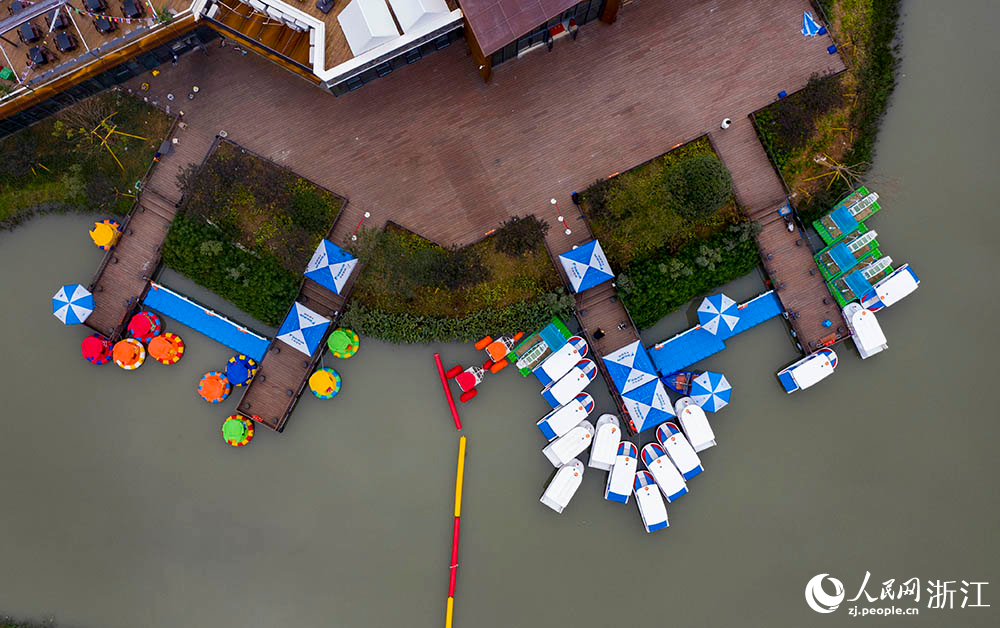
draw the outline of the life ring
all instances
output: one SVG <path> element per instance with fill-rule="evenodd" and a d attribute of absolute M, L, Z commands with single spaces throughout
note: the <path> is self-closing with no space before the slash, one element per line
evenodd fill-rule
<path fill-rule="evenodd" d="M 239 447 L 247 445 L 253 438 L 254 434 L 254 428 L 253 421 L 238 414 L 234 414 L 226 418 L 222 425 L 221 430 L 224 440 L 230 445 L 234 447 Z"/>
<path fill-rule="evenodd" d="M 112 353 L 115 363 L 124 370 L 134 370 L 140 367 L 143 363 L 146 357 L 146 352 L 142 343 L 138 340 L 134 338 L 126 338 L 115 344 Z"/>

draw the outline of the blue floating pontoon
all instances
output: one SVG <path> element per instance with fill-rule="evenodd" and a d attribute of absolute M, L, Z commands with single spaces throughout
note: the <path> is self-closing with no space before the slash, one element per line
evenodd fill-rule
<path fill-rule="evenodd" d="M 147 307 L 179 322 L 240 353 L 250 357 L 259 362 L 263 357 L 270 343 L 268 339 L 250 330 L 172 290 L 152 281 L 143 303 Z"/>

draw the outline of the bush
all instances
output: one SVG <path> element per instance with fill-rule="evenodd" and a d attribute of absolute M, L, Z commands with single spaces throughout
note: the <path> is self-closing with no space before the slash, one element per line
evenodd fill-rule
<path fill-rule="evenodd" d="M 754 222 L 744 222 L 730 227 L 724 232 L 704 242 L 693 244 L 672 255 L 666 253 L 635 264 L 626 272 L 617 276 L 618 293 L 637 326 L 641 328 L 650 327 L 664 316 L 677 309 L 698 295 L 707 293 L 718 286 L 747 274 L 760 262 L 755 238 L 760 226 Z"/>
<path fill-rule="evenodd" d="M 549 224 L 532 215 L 523 218 L 515 216 L 507 220 L 499 230 L 495 233 L 494 238 L 497 250 L 512 256 L 523 256 L 544 245 L 544 239 L 549 228 Z"/>
<path fill-rule="evenodd" d="M 664 181 L 665 190 L 673 202 L 675 211 L 689 220 L 698 220 L 710 216 L 722 207 L 732 197 L 732 178 L 730 173 L 718 158 L 713 155 L 704 154 L 691 157 L 679 163 L 665 174 Z"/>
<path fill-rule="evenodd" d="M 659 254 L 663 248 L 675 251 L 692 242 L 708 237 L 740 219 L 738 210 L 730 195 L 724 202 L 727 209 L 706 215 L 682 214 L 675 199 L 667 192 L 666 181 L 682 174 L 671 174 L 687 160 L 702 156 L 717 160 L 708 139 L 703 137 L 674 149 L 646 163 L 608 179 L 598 180 L 580 195 L 582 209 L 587 217 L 595 237 L 599 239 L 612 267 L 625 270 L 636 260 Z"/>
<path fill-rule="evenodd" d="M 844 98 L 842 83 L 839 75 L 821 75 L 813 73 L 803 89 L 783 99 L 779 100 L 765 110 L 767 114 L 758 117 L 758 125 L 765 129 L 766 150 L 787 156 L 802 149 L 815 131 L 817 119 L 843 104 Z M 776 155 L 772 155 L 772 159 L 777 163 Z"/>
<path fill-rule="evenodd" d="M 545 294 L 533 301 L 519 302 L 502 309 L 485 309 L 460 317 L 445 317 L 423 316 L 410 312 L 388 312 L 375 307 L 369 307 L 353 299 L 348 306 L 340 323 L 355 330 L 363 335 L 395 343 L 466 342 L 474 341 L 486 335 L 494 335 L 505 332 L 523 331 L 529 333 L 540 328 L 554 316 L 566 317 L 576 300 L 560 289 L 556 292 Z"/>
<path fill-rule="evenodd" d="M 292 195 L 291 205 L 292 220 L 294 224 L 309 232 L 326 234 L 330 227 L 331 222 L 336 212 L 331 212 L 329 201 L 311 189 L 301 189 L 297 188 Z"/>
<path fill-rule="evenodd" d="M 231 302 L 254 318 L 272 326 L 280 325 L 288 309 L 298 293 L 300 276 L 284 268 L 279 261 L 265 254 L 255 254 L 231 244 L 220 230 L 189 217 L 184 213 L 174 219 L 163 246 L 163 263 Z"/>

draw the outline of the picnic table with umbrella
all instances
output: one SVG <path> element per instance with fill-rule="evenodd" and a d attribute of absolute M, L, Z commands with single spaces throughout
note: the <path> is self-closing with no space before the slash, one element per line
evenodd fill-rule
<path fill-rule="evenodd" d="M 300 303 L 296 301 L 278 331 L 276 338 L 308 356 L 312 356 L 321 343 L 331 321 Z"/>
<path fill-rule="evenodd" d="M 706 411 L 715 412 L 728 404 L 731 398 L 732 388 L 725 376 L 720 373 L 706 371 L 693 379 L 690 394 L 691 399 Z"/>
<path fill-rule="evenodd" d="M 714 335 L 727 338 L 731 335 L 739 322 L 739 316 L 735 301 L 721 293 L 704 298 L 697 311 L 699 322 L 703 329 Z"/>
<path fill-rule="evenodd" d="M 336 293 L 340 295 L 351 275 L 359 260 L 332 242 L 324 239 L 320 243 L 304 272 L 305 276 Z"/>
<path fill-rule="evenodd" d="M 614 279 L 614 275 L 598 240 L 593 240 L 559 255 L 559 259 L 565 271 L 574 293 L 579 293 Z"/>
<path fill-rule="evenodd" d="M 639 341 L 635 341 L 603 357 L 602 359 L 622 399 L 634 429 L 638 433 L 675 417 L 671 402 L 646 350 Z"/>
<path fill-rule="evenodd" d="M 94 310 L 95 304 L 92 293 L 80 284 L 70 284 L 62 287 L 54 296 L 52 300 L 54 315 L 65 324 L 82 324 Z"/>

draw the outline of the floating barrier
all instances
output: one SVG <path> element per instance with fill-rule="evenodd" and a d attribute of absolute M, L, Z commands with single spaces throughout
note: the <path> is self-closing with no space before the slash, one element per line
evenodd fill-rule
<path fill-rule="evenodd" d="M 462 426 L 449 386 L 447 377 L 444 370 L 439 354 L 435 352 L 434 357 L 436 363 L 436 367 L 439 373 L 441 383 L 444 390 L 451 414 L 457 430 L 461 430 Z"/>
<path fill-rule="evenodd" d="M 453 623 L 454 599 L 458 565 L 457 561 L 460 525 L 461 505 L 464 476 L 464 468 L 466 444 L 466 437 L 462 436 L 459 440 L 459 449 L 456 477 L 453 540 L 451 559 L 449 588 L 446 606 L 446 615 L 445 628 L 451 628 Z"/>
<path fill-rule="evenodd" d="M 112 352 L 110 342 L 99 334 L 95 333 L 83 339 L 81 343 L 81 353 L 84 358 L 91 363 L 97 365 L 102 365 L 112 360 Z"/>
<path fill-rule="evenodd" d="M 151 357 L 162 364 L 169 365 L 177 363 L 181 358 L 185 349 L 184 341 L 178 336 L 172 333 L 168 332 L 155 337 L 149 342 L 148 351 Z"/>
<path fill-rule="evenodd" d="M 334 369 L 325 367 L 319 369 L 312 374 L 309 379 L 309 384 L 311 392 L 319 399 L 328 399 L 332 398 L 338 394 L 341 388 L 342 382 L 341 376 Z"/>
<path fill-rule="evenodd" d="M 212 371 L 205 374 L 201 379 L 198 386 L 198 394 L 207 401 L 213 404 L 217 404 L 225 400 L 229 395 L 231 391 L 231 385 L 227 378 L 221 372 Z"/>
<path fill-rule="evenodd" d="M 143 363 L 146 357 L 146 352 L 144 347 L 139 340 L 132 338 L 126 338 L 115 344 L 112 353 L 115 363 L 124 370 L 134 370 L 140 367 Z"/>
<path fill-rule="evenodd" d="M 162 331 L 162 322 L 159 317 L 147 310 L 143 310 L 131 318 L 128 324 L 127 329 L 129 336 L 134 338 L 145 344 L 149 344 L 153 338 L 160 335 Z"/>
<path fill-rule="evenodd" d="M 119 223 L 113 220 L 107 219 L 100 222 L 96 222 L 93 229 L 89 232 L 93 242 L 97 246 L 102 250 L 107 251 L 112 249 L 117 243 L 121 235 L 121 227 Z"/>
<path fill-rule="evenodd" d="M 331 333 L 327 341 L 328 347 L 333 357 L 345 359 L 352 357 L 358 351 L 359 345 L 359 337 L 357 333 L 352 330 L 344 328 L 338 328 Z"/>
<path fill-rule="evenodd" d="M 258 366 L 256 361 L 243 354 L 239 354 L 230 358 L 227 363 L 225 376 L 232 385 L 240 387 L 248 385 L 257 372 Z"/>
<path fill-rule="evenodd" d="M 247 445 L 252 439 L 254 435 L 254 429 L 253 422 L 249 419 L 237 414 L 229 416 L 223 423 L 221 429 L 223 437 L 228 444 L 234 447 L 239 447 Z"/>

